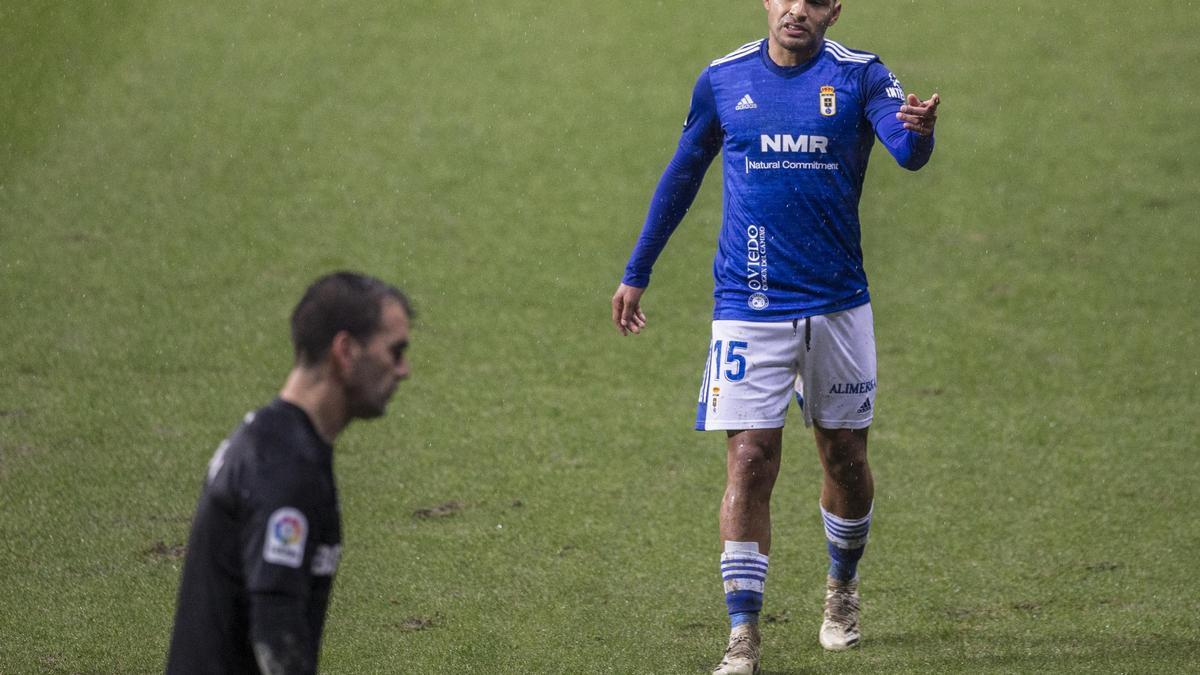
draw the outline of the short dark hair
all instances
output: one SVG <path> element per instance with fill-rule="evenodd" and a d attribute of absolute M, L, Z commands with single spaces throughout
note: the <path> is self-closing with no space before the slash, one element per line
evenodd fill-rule
<path fill-rule="evenodd" d="M 409 319 L 413 318 L 413 311 L 407 296 L 399 289 L 373 277 L 355 272 L 340 271 L 323 276 L 311 284 L 293 311 L 291 317 L 291 334 L 296 362 L 305 365 L 313 365 L 325 358 L 335 336 L 343 330 L 360 342 L 367 341 L 379 328 L 384 298 L 390 298 L 400 303 Z"/>

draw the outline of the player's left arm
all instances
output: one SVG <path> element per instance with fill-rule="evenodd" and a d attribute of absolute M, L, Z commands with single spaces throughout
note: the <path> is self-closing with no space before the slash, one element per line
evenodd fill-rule
<path fill-rule="evenodd" d="M 249 636 L 260 672 L 270 675 L 316 673 L 319 635 L 314 635 L 309 624 L 312 557 L 320 537 L 318 512 L 319 508 L 311 481 L 299 465 L 276 462 L 260 467 L 253 483 L 256 491 L 244 506 L 248 514 L 241 526 L 241 564 L 248 597 Z"/>
<path fill-rule="evenodd" d="M 935 93 L 926 101 L 911 93 L 905 96 L 898 80 L 880 61 L 873 61 L 864 71 L 862 84 L 866 102 L 866 113 L 878 137 L 901 167 L 915 171 L 927 163 L 934 149 L 934 129 L 936 124 L 940 95 Z"/>
<path fill-rule="evenodd" d="M 304 675 L 316 673 L 316 666 L 314 641 L 307 624 L 307 604 L 301 599 L 284 595 L 255 593 L 250 596 L 249 616 L 250 622 L 250 637 L 256 661 L 263 675 Z"/>
<path fill-rule="evenodd" d="M 910 92 L 907 96 L 906 104 L 901 106 L 899 111 L 895 116 L 902 122 L 905 129 L 923 137 L 932 137 L 937 119 L 937 108 L 940 102 L 940 95 L 936 92 L 927 100 L 921 101 L 917 95 Z"/>

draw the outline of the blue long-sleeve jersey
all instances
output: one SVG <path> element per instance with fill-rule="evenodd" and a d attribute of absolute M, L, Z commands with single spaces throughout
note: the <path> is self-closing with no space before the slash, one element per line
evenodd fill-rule
<path fill-rule="evenodd" d="M 870 301 L 863 263 L 858 206 L 871 148 L 877 135 L 901 166 L 916 171 L 930 159 L 934 139 L 905 130 L 896 115 L 905 98 L 900 83 L 875 55 L 846 48 L 828 39 L 812 60 L 795 67 L 780 67 L 771 60 L 766 39 L 749 43 L 710 64 L 698 78 L 678 148 L 656 188 L 642 232 L 626 268 L 623 283 L 640 288 L 648 285 L 652 266 L 694 200 L 709 165 L 719 152 L 723 152 L 724 210 L 714 265 L 714 319 L 777 321 L 842 311 Z"/>

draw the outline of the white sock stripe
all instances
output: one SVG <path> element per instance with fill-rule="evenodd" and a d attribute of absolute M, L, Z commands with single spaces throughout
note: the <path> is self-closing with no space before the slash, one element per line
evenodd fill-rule
<path fill-rule="evenodd" d="M 725 577 L 732 575 L 747 575 L 756 577 L 765 578 L 767 574 L 767 570 L 764 568 L 738 567 L 733 567 L 727 568 L 723 567 L 721 571 L 722 575 Z"/>
<path fill-rule="evenodd" d="M 831 531 L 827 529 L 825 532 L 826 538 L 843 547 L 857 547 L 865 543 L 870 533 L 865 532 L 850 534 L 843 534 Z"/>
<path fill-rule="evenodd" d="M 830 513 L 822 506 L 820 507 L 826 538 L 837 547 L 847 549 L 854 549 L 864 547 L 868 541 L 870 525 L 873 515 L 873 502 L 866 516 L 856 519 L 843 518 Z"/>
<path fill-rule="evenodd" d="M 869 536 L 864 536 L 860 538 L 846 538 L 840 537 L 826 533 L 826 539 L 837 547 L 845 549 L 854 549 L 864 547 L 868 541 Z"/>
<path fill-rule="evenodd" d="M 750 591 L 759 593 L 763 593 L 765 588 L 765 582 L 760 580 L 742 579 L 735 579 L 724 581 L 724 593 L 730 593 L 740 591 Z"/>
<path fill-rule="evenodd" d="M 826 535 L 827 539 L 839 548 L 846 549 L 851 549 L 862 548 L 868 541 L 869 537 L 865 536 L 855 539 L 847 539 L 835 536 L 827 532 Z"/>
<path fill-rule="evenodd" d="M 855 538 L 864 536 L 870 530 L 870 522 L 864 523 L 855 527 L 841 527 L 825 520 L 824 526 L 826 532 L 847 538 Z"/>
<path fill-rule="evenodd" d="M 852 520 L 840 518 L 834 515 L 826 513 L 822 513 L 822 518 L 825 523 L 830 524 L 841 529 L 856 529 L 870 524 L 873 514 L 869 514 L 861 519 L 856 519 Z"/>
<path fill-rule="evenodd" d="M 768 563 L 768 556 L 749 551 L 735 551 L 733 552 L 726 552 L 721 554 L 721 560 L 722 564 L 735 561 L 764 565 L 765 567 Z"/>
<path fill-rule="evenodd" d="M 753 550 L 740 547 L 721 554 L 721 572 L 723 581 L 724 591 L 728 593 L 739 591 L 763 592 L 768 569 L 768 557 Z"/>
<path fill-rule="evenodd" d="M 742 575 L 765 578 L 768 572 L 766 568 L 739 567 L 723 567 L 720 571 L 723 577 L 727 577 L 731 575 Z"/>
<path fill-rule="evenodd" d="M 722 570 L 721 573 L 723 579 L 728 579 L 732 577 L 744 577 L 760 579 L 765 579 L 767 575 L 766 570 L 753 570 L 738 568 L 739 569 Z"/>
<path fill-rule="evenodd" d="M 743 588 L 753 586 L 761 592 L 762 588 L 765 584 L 765 578 L 746 578 L 739 577 L 735 578 L 724 578 L 723 581 L 726 587 L 735 584 Z"/>
<path fill-rule="evenodd" d="M 873 513 L 869 513 L 864 517 L 856 519 L 846 519 L 824 511 L 821 516 L 823 520 L 845 528 L 852 528 L 860 526 L 870 522 L 873 517 Z"/>
<path fill-rule="evenodd" d="M 857 519 L 849 519 L 838 516 L 827 511 L 823 506 L 819 504 L 820 511 L 824 520 L 828 522 L 831 521 L 838 525 L 846 527 L 852 527 L 864 523 L 869 523 L 873 516 L 873 501 L 866 515 Z"/>
<path fill-rule="evenodd" d="M 768 563 L 766 559 L 758 559 L 743 557 L 728 557 L 723 556 L 721 562 L 721 566 L 730 565 L 750 565 L 764 568 L 768 567 Z"/>

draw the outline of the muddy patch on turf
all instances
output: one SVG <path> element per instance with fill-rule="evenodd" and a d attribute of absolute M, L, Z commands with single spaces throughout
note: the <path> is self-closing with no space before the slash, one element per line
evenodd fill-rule
<path fill-rule="evenodd" d="M 400 632 L 415 632 L 429 629 L 435 626 L 435 618 L 419 617 L 410 617 L 394 625 Z"/>
<path fill-rule="evenodd" d="M 186 553 L 186 546 L 181 544 L 169 545 L 160 540 L 142 552 L 142 556 L 146 559 L 152 562 L 177 561 L 182 559 Z"/>
<path fill-rule="evenodd" d="M 457 500 L 451 500 L 436 506 L 416 509 L 412 514 L 414 518 L 421 519 L 433 519 L 449 517 L 457 514 L 463 511 L 465 507 L 463 503 Z"/>

